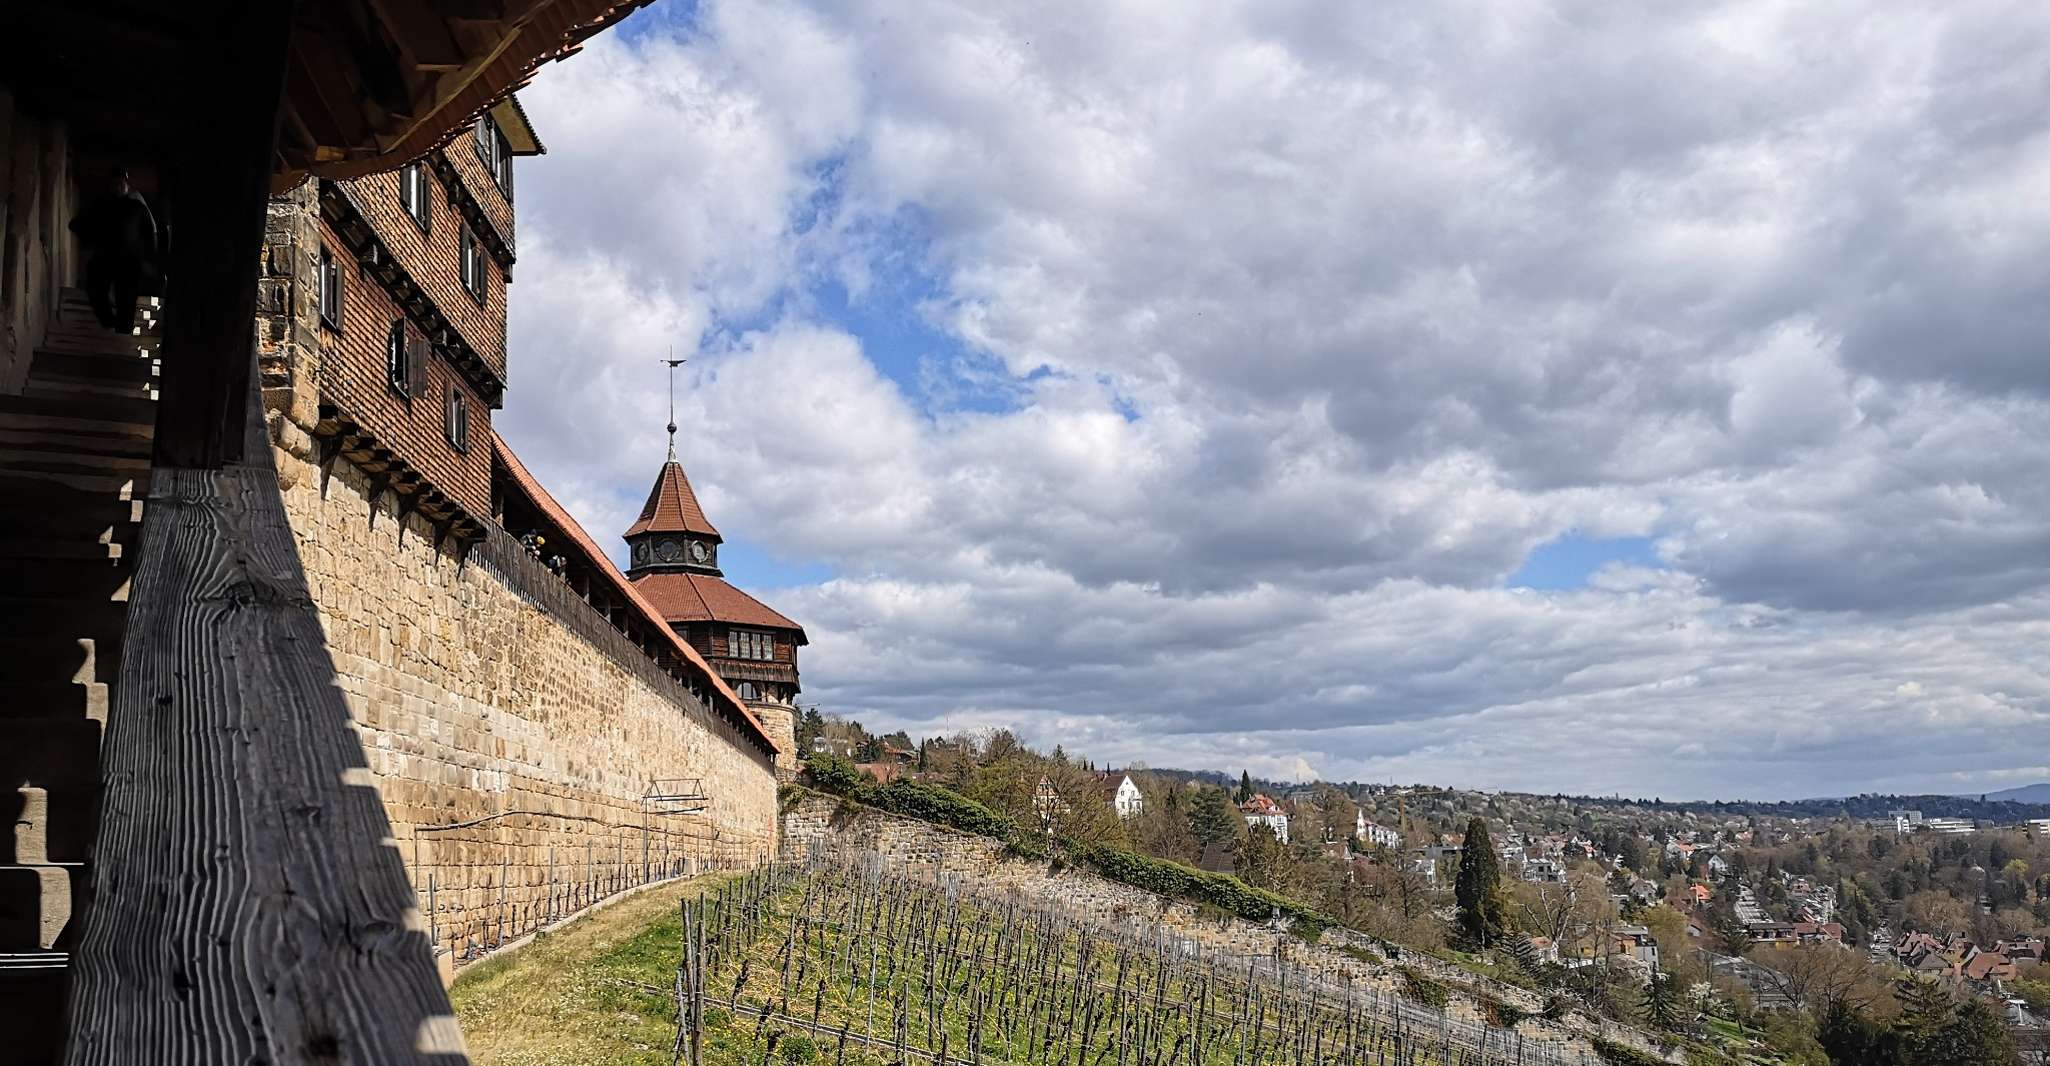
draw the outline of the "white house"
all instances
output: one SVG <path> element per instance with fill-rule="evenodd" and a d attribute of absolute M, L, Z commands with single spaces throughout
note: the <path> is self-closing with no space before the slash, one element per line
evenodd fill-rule
<path fill-rule="evenodd" d="M 1401 842 L 1400 834 L 1395 830 L 1367 819 L 1363 812 L 1357 812 L 1355 837 L 1366 842 L 1370 846 L 1395 848 L 1400 846 Z"/>
<path fill-rule="evenodd" d="M 1121 819 L 1127 819 L 1143 812 L 1145 804 L 1143 795 L 1130 774 L 1105 773 L 1099 776 L 1108 794 L 1112 806 Z"/>
<path fill-rule="evenodd" d="M 1289 842 L 1289 820 L 1287 815 L 1273 799 L 1263 794 L 1257 794 L 1240 806 L 1240 810 L 1249 826 L 1264 826 L 1272 832 L 1278 841 L 1284 844 Z"/>

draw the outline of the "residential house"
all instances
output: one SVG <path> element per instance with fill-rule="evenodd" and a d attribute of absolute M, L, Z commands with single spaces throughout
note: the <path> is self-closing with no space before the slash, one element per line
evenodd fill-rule
<path fill-rule="evenodd" d="M 1399 848 L 1402 842 L 1400 833 L 1396 830 L 1368 819 L 1363 812 L 1356 814 L 1356 837 L 1375 847 Z"/>
<path fill-rule="evenodd" d="M 1289 842 L 1289 817 L 1280 805 L 1266 794 L 1256 794 L 1238 807 L 1248 826 L 1258 826 L 1266 828 L 1273 833 L 1277 840 L 1285 844 Z"/>
<path fill-rule="evenodd" d="M 1121 819 L 1128 819 L 1144 811 L 1144 797 L 1130 773 L 1098 771 L 1096 778 L 1108 801 Z"/>

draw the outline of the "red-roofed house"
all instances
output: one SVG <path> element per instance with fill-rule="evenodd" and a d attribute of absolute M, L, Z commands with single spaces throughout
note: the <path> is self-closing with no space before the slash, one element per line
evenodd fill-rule
<path fill-rule="evenodd" d="M 655 606 L 676 633 L 703 656 L 775 737 L 780 750 L 777 774 L 787 779 L 795 770 L 795 701 L 800 688 L 795 649 L 809 642 L 800 625 L 727 582 L 717 564 L 722 537 L 704 513 L 671 444 L 671 454 L 661 468 L 639 518 L 624 534 L 630 549 L 628 576 L 639 594 Z"/>
<path fill-rule="evenodd" d="M 1257 794 L 1240 806 L 1240 811 L 1249 825 L 1267 827 L 1280 842 L 1286 844 L 1289 840 L 1289 819 L 1287 814 L 1275 800 L 1264 794 Z"/>

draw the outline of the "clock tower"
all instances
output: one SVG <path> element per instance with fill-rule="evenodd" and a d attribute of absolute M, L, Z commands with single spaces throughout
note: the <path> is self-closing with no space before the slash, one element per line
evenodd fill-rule
<path fill-rule="evenodd" d="M 639 517 L 624 534 L 630 555 L 626 576 L 683 640 L 692 645 L 757 718 L 781 749 L 776 760 L 778 775 L 788 781 L 795 773 L 796 698 L 800 690 L 796 654 L 808 641 L 801 626 L 725 580 L 718 562 L 723 537 L 705 515 L 672 446 Z"/>
<path fill-rule="evenodd" d="M 718 576 L 718 548 L 723 538 L 704 515 L 681 465 L 673 457 L 664 464 L 639 518 L 626 532 L 630 563 L 627 576 L 637 579 L 647 573 L 685 571 Z"/>

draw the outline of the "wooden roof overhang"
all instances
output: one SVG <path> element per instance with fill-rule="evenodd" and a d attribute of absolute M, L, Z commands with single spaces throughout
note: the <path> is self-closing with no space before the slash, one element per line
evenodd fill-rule
<path fill-rule="evenodd" d="M 308 174 L 347 179 L 390 169 L 442 145 L 476 116 L 499 105 L 543 64 L 576 53 L 585 41 L 645 5 L 650 0 L 350 0 L 341 3 L 300 5 L 292 39 L 285 114 L 278 147 L 278 184 L 288 186 Z"/>
<path fill-rule="evenodd" d="M 301 0 L 292 6 L 285 88 L 273 161 L 273 191 L 291 187 L 308 176 L 352 178 L 396 168 L 444 144 L 481 113 L 494 112 L 516 152 L 542 150 L 530 127 L 499 108 L 540 66 L 578 52 L 585 41 L 647 4 L 651 0 Z M 13 0 L 0 4 L 0 39 L 14 45 L 0 77 L 26 111 L 67 118 L 80 140 L 135 158 L 176 149 L 186 133 L 172 118 L 205 95 L 191 92 L 207 75 L 218 40 L 236 35 L 234 4 L 193 4 L 185 0 Z"/>

